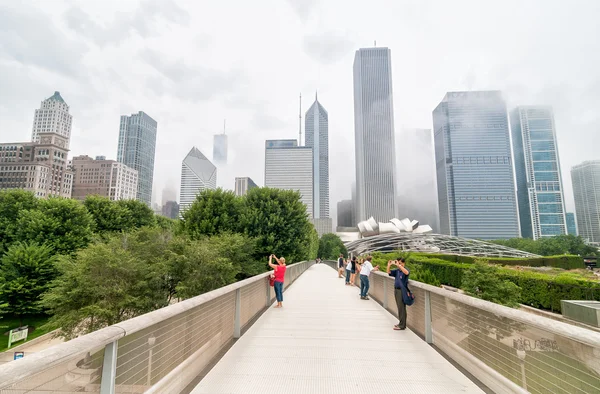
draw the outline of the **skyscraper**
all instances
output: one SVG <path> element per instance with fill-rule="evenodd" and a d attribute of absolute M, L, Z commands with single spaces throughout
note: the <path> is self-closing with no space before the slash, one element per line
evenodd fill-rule
<path fill-rule="evenodd" d="M 523 237 L 538 239 L 567 233 L 563 191 L 553 112 L 550 107 L 530 106 L 520 106 L 513 110 L 510 117 L 517 188 L 517 194 L 521 231 Z"/>
<path fill-rule="evenodd" d="M 207 159 L 196 147 L 193 147 L 184 159 L 182 163 L 180 201 L 179 208 L 181 213 L 190 207 L 195 200 L 198 194 L 205 190 L 216 189 L 217 175 L 217 169 L 214 164 Z"/>
<path fill-rule="evenodd" d="M 297 145 L 297 140 L 267 140 L 265 146 L 265 187 L 299 191 L 301 195 L 301 200 L 306 206 L 308 215 L 312 218 L 313 206 L 313 155 L 312 148 L 308 147 L 301 147 Z"/>
<path fill-rule="evenodd" d="M 305 118 L 305 146 L 313 148 L 313 218 L 317 219 L 322 218 L 329 218 L 329 161 L 328 138 L 328 113 L 320 103 L 315 94 L 315 101 L 306 113 Z"/>
<path fill-rule="evenodd" d="M 578 234 L 575 216 L 575 213 L 573 213 L 567 212 L 566 214 L 567 234 L 577 236 Z"/>
<path fill-rule="evenodd" d="M 120 124 L 120 131 L 118 145 L 117 160 L 125 165 L 138 171 L 138 183 L 137 200 L 144 202 L 150 207 L 152 196 L 153 180 L 155 153 L 157 130 L 157 122 L 145 113 L 141 111 L 130 116 L 121 115 Z"/>
<path fill-rule="evenodd" d="M 213 146 L 213 160 L 214 164 L 219 165 L 227 164 L 228 150 L 228 139 L 227 135 L 223 133 L 224 134 L 220 134 L 214 135 Z"/>
<path fill-rule="evenodd" d="M 74 172 L 72 192 L 72 199 L 83 200 L 90 195 L 97 195 L 106 197 L 113 201 L 122 200 L 136 199 L 138 180 L 138 172 L 122 163 L 112 160 L 108 160 L 103 156 L 98 156 L 95 160 L 86 155 L 73 157 L 71 164 L 71 168 Z"/>
<path fill-rule="evenodd" d="M 354 63 L 354 102 L 355 136 L 356 188 L 357 195 L 356 206 L 357 221 L 365 220 L 372 216 L 377 221 L 386 221 L 397 216 L 397 203 L 396 168 L 394 134 L 393 100 L 391 66 L 391 51 L 387 48 L 367 48 L 356 51 Z"/>
<path fill-rule="evenodd" d="M 586 161 L 573 167 L 571 171 L 571 175 L 575 202 L 577 225 L 579 236 L 590 242 L 600 246 L 600 160 Z"/>
<path fill-rule="evenodd" d="M 440 228 L 440 233 L 469 238 L 496 239 L 519 237 L 520 232 L 513 173 L 509 131 L 506 105 L 499 91 L 448 92 L 433 112 L 434 136 Z"/>
<path fill-rule="evenodd" d="M 40 109 L 35 109 L 32 133 L 32 142 L 40 142 L 39 133 L 55 133 L 66 139 L 66 148 L 69 149 L 72 124 L 72 115 L 69 114 L 69 107 L 61 96 L 59 92 L 55 91 L 53 96 L 41 102 Z"/>
<path fill-rule="evenodd" d="M 256 184 L 251 178 L 247 177 L 236 177 L 235 180 L 235 187 L 234 191 L 236 196 L 241 196 L 246 195 L 249 190 L 258 186 Z"/>

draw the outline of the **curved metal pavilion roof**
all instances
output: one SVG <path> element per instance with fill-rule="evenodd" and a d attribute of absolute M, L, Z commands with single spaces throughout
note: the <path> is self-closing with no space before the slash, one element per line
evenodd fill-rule
<path fill-rule="evenodd" d="M 402 232 L 400 233 L 393 233 L 376 235 L 349 242 L 345 244 L 348 251 L 356 255 L 363 255 L 378 251 L 385 252 L 389 252 L 398 250 L 431 253 L 436 253 L 462 255 L 480 257 L 515 257 L 519 258 L 536 257 L 541 256 L 484 241 L 462 238 L 453 236 L 429 233 L 420 233 Z"/>

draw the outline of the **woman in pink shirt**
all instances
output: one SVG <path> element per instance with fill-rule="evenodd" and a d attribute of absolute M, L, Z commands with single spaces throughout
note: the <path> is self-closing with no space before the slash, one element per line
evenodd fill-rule
<path fill-rule="evenodd" d="M 282 307 L 283 295 L 283 288 L 286 269 L 285 258 L 278 258 L 273 254 L 269 256 L 269 266 L 274 269 L 274 288 L 276 296 L 277 302 L 276 308 Z M 278 264 L 274 264 L 272 261 L 273 257 Z"/>

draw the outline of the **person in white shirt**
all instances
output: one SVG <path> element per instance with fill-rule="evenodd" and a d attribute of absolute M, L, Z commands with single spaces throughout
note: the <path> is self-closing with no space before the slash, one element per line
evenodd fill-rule
<path fill-rule="evenodd" d="M 360 273 L 361 291 L 360 295 L 362 300 L 369 300 L 368 294 L 369 286 L 369 276 L 372 271 L 378 271 L 380 267 L 373 267 L 372 262 L 372 256 L 368 256 L 365 261 L 362 265 L 360 269 Z"/>

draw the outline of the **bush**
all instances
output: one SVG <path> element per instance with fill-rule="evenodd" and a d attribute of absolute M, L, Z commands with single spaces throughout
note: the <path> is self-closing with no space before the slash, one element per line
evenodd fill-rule
<path fill-rule="evenodd" d="M 488 301 L 512 307 L 518 306 L 521 295 L 521 288 L 511 281 L 507 279 L 500 279 L 496 272 L 496 268 L 487 264 L 485 261 L 478 261 L 470 268 L 465 271 L 462 280 L 462 288 L 470 295 Z"/>
<path fill-rule="evenodd" d="M 575 269 L 585 268 L 583 258 L 579 256 L 569 255 L 561 255 L 559 256 L 548 256 L 537 258 L 486 258 L 487 262 L 491 264 L 518 266 L 543 267 L 554 267 L 568 270 Z"/>

